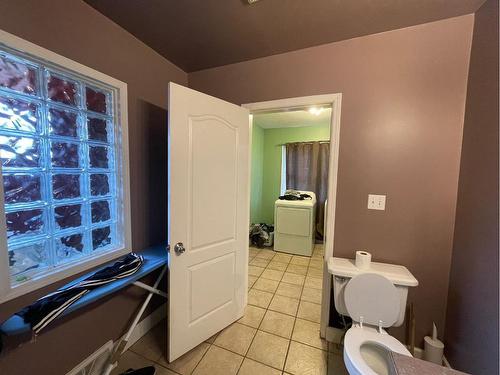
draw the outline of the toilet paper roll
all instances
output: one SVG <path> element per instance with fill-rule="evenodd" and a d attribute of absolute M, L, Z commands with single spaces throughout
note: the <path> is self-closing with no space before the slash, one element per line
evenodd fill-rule
<path fill-rule="evenodd" d="M 356 267 L 360 269 L 368 269 L 370 268 L 371 258 L 371 254 L 365 251 L 358 251 L 356 252 L 355 263 Z"/>
<path fill-rule="evenodd" d="M 424 341 L 425 348 L 424 349 L 424 360 L 440 365 L 442 365 L 443 354 L 444 348 L 444 344 L 438 339 L 434 339 L 429 336 L 425 336 Z"/>

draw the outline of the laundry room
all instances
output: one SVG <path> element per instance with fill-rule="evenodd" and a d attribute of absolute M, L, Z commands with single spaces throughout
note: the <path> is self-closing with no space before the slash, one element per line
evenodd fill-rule
<path fill-rule="evenodd" d="M 252 247 L 273 249 L 276 251 L 301 256 L 312 256 L 316 243 L 320 247 L 324 240 L 325 232 L 325 205 L 327 201 L 330 148 L 330 130 L 332 114 L 331 106 L 318 104 L 314 106 L 285 108 L 275 111 L 256 111 L 252 117 L 250 232 L 250 242 Z"/>

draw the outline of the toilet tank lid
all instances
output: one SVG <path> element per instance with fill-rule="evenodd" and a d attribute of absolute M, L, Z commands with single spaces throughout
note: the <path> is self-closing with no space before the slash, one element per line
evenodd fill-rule
<path fill-rule="evenodd" d="M 371 262 L 370 268 L 365 270 L 357 268 L 353 259 L 340 258 L 336 257 L 330 257 L 328 261 L 328 272 L 334 276 L 350 278 L 365 273 L 374 273 L 379 274 L 387 278 L 395 285 L 416 287 L 418 285 L 418 281 L 405 266 L 375 262 Z"/>

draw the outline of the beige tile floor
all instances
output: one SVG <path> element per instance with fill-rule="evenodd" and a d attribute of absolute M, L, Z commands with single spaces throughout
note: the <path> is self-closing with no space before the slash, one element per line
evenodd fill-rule
<path fill-rule="evenodd" d="M 304 375 L 347 375 L 342 358 L 342 349 L 323 340 L 319 336 L 323 247 L 317 244 L 311 257 L 294 256 L 263 249 L 250 248 L 248 305 L 244 316 L 238 321 L 172 363 L 167 363 L 165 359 L 166 323 L 162 322 L 122 355 L 118 368 L 114 370 L 113 375 L 118 374 L 126 369 L 155 365 L 158 375 L 178 374 L 217 375 L 247 374 L 252 375 Z"/>

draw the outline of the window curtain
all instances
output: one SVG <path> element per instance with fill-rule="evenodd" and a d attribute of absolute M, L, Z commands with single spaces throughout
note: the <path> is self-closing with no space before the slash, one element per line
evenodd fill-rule
<path fill-rule="evenodd" d="M 324 205 L 327 198 L 329 161 L 329 150 L 330 146 L 329 142 L 300 142 L 298 143 L 290 143 L 285 145 L 286 151 L 286 188 L 305 191 L 313 191 L 316 195 L 317 200 L 316 213 L 316 239 L 323 239 L 324 231 Z"/>

